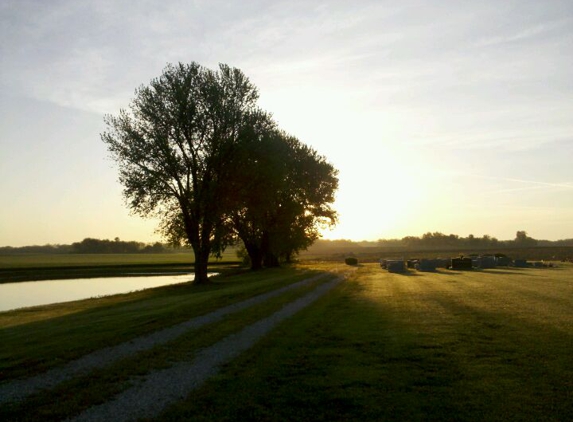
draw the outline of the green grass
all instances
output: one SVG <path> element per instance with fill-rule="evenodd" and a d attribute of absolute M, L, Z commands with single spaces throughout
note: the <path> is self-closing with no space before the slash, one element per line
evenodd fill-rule
<path fill-rule="evenodd" d="M 102 347 L 120 343 L 134 337 L 145 334 L 212 311 L 227 305 L 308 277 L 308 272 L 289 268 L 254 273 L 247 273 L 225 277 L 214 277 L 211 285 L 180 284 L 145 290 L 137 292 L 94 299 L 28 308 L 0 313 L 0 379 L 9 379 L 22 376 L 29 376 L 65 362 Z"/>
<path fill-rule="evenodd" d="M 134 272 L 158 273 L 165 272 L 193 272 L 194 255 L 190 250 L 186 252 L 155 254 L 38 254 L 0 255 L 0 283 L 36 280 L 76 278 L 105 277 L 123 275 Z M 219 267 L 222 265 L 237 264 L 238 260 L 233 251 L 224 253 L 221 259 L 210 259 L 210 265 Z"/>
<path fill-rule="evenodd" d="M 89 375 L 66 382 L 51 391 L 38 394 L 19 405 L 6 406 L 0 410 L 0 419 L 4 421 L 58 421 L 73 417 L 91 406 L 108 400 L 130 386 L 130 379 L 143 375 L 149 371 L 167 367 L 173 362 L 193 359 L 194 354 L 200 349 L 206 347 L 276 311 L 286 304 L 309 292 L 326 279 L 320 279 L 307 286 L 301 287 L 237 313 L 230 315 L 218 322 L 197 330 L 193 330 L 173 341 L 139 354 L 132 358 L 124 359 L 108 367 L 94 371 Z"/>
<path fill-rule="evenodd" d="M 310 246 L 309 251 L 303 251 L 300 256 L 301 260 L 319 259 L 333 261 L 340 261 L 349 256 L 357 257 L 360 262 L 378 262 L 379 258 L 398 259 L 434 258 L 438 257 L 445 258 L 455 257 L 461 255 L 503 253 L 513 258 L 533 260 L 560 261 L 565 258 L 573 258 L 573 247 L 569 246 L 501 247 L 495 248 L 465 247 L 461 248 L 452 248 L 444 247 L 424 249 L 413 249 L 398 247 L 393 248 L 373 246 L 360 246 L 353 244 L 340 247 L 327 247 L 323 245 Z"/>
<path fill-rule="evenodd" d="M 346 265 L 320 262 L 306 262 L 297 267 L 220 277 L 210 286 L 177 285 L 106 298 L 0 313 L 0 366 L 3 378 L 35 373 L 94 349 L 146 333 L 303 278 L 306 271 L 327 271 L 346 274 L 348 279 L 310 307 L 286 321 L 185 400 L 168 409 L 158 420 L 241 421 L 357 420 L 556 421 L 569 420 L 573 410 L 573 265 L 547 269 L 500 269 L 461 272 L 444 270 L 433 273 L 390 274 L 375 264 Z M 0 410 L 0 420 L 58 420 L 69 417 L 127 387 L 129 377 L 191 357 L 194 352 L 280 308 L 285 303 L 307 292 L 311 287 L 289 293 L 145 353 L 32 398 L 19 405 Z"/>
<path fill-rule="evenodd" d="M 573 410 L 573 333 L 573 267 L 543 270 L 495 270 L 464 272 L 389 274 L 375 265 L 361 265 L 350 280 L 284 324 L 184 401 L 165 412 L 158 420 L 230 421 L 239 420 L 277 421 L 300 420 L 410 420 L 503 421 L 507 420 L 546 421 L 570 420 Z"/>
<path fill-rule="evenodd" d="M 193 255 L 191 251 L 183 253 L 145 254 L 17 254 L 10 254 L 0 255 L 0 269 L 15 268 L 33 268 L 42 267 L 46 268 L 55 267 L 73 267 L 123 265 L 150 265 L 173 264 L 193 264 Z"/>

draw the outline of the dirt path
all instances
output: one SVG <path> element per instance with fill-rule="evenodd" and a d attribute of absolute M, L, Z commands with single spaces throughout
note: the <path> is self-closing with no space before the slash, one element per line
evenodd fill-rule
<path fill-rule="evenodd" d="M 20 401 L 31 395 L 40 391 L 50 389 L 65 381 L 87 374 L 95 369 L 102 368 L 122 359 L 150 349 L 173 340 L 189 331 L 218 321 L 230 314 L 238 312 L 294 289 L 311 283 L 328 275 L 326 273 L 315 276 L 219 309 L 208 314 L 193 318 L 184 322 L 148 335 L 142 336 L 120 344 L 95 351 L 80 358 L 36 376 L 24 379 L 11 381 L 0 385 L 0 405 L 6 403 Z"/>

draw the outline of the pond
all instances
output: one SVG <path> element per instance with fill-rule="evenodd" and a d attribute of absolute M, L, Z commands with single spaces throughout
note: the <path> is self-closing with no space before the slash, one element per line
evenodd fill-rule
<path fill-rule="evenodd" d="M 78 300 L 90 298 L 130 292 L 167 285 L 191 281 L 195 276 L 191 273 L 173 273 L 151 276 L 109 277 L 76 279 L 48 280 L 0 284 L 0 312 L 19 308 Z"/>

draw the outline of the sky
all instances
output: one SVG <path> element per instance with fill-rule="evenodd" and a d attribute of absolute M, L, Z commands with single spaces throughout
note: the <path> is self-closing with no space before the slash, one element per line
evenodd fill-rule
<path fill-rule="evenodd" d="M 272 113 L 279 126 L 319 152 L 339 170 L 339 186 L 334 207 L 340 213 L 337 227 L 322 234 L 329 239 L 371 240 L 420 236 L 427 231 L 513 239 L 519 229 L 538 239 L 573 239 L 573 1 L 527 0 L 282 1 L 223 1 L 1 0 L 0 11 L 0 245 L 68 244 L 89 237 L 149 242 L 161 240 L 155 232 L 157 221 L 131 215 L 124 201 L 116 167 L 99 136 L 105 129 L 102 117 L 128 107 L 136 88 L 159 76 L 168 63 L 195 61 L 214 70 L 220 62 L 241 69 L 260 90 L 259 106 Z"/>

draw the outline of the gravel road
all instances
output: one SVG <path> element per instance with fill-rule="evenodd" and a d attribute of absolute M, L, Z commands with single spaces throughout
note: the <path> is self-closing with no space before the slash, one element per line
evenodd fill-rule
<path fill-rule="evenodd" d="M 251 347 L 258 340 L 270 331 L 278 324 L 312 303 L 343 280 L 342 276 L 320 285 L 310 293 L 286 305 L 279 311 L 246 327 L 241 331 L 229 336 L 207 348 L 201 350 L 192 362 L 179 362 L 169 368 L 152 372 L 143 377 L 133 379 L 134 387 L 124 391 L 108 402 L 88 409 L 71 421 L 95 421 L 112 420 L 117 422 L 124 421 L 132 421 L 144 417 L 149 418 L 157 416 L 169 405 L 184 398 L 193 390 L 202 385 L 205 380 L 218 372 L 220 366 L 228 362 Z"/>

